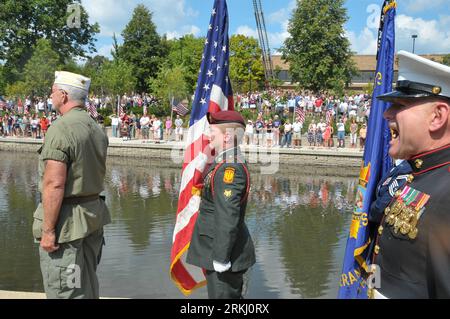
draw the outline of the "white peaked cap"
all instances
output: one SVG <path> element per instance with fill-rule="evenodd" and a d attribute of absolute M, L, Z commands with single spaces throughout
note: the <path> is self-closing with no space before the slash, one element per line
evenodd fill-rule
<path fill-rule="evenodd" d="M 440 96 L 450 98 L 450 67 L 430 60 L 406 51 L 399 51 L 397 56 L 399 60 L 399 77 L 395 91 L 376 97 L 382 100 L 391 101 L 397 99 L 408 99 L 424 97 Z"/>

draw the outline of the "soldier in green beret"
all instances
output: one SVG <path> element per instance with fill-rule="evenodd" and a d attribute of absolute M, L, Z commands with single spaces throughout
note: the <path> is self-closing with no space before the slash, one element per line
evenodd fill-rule
<path fill-rule="evenodd" d="M 244 135 L 245 121 L 239 113 L 234 111 L 223 111 L 208 116 L 211 127 L 211 145 L 215 150 L 217 155 L 213 163 L 207 171 L 202 192 L 199 214 L 193 233 L 187 257 L 187 262 L 205 269 L 209 299 L 242 299 L 243 275 L 255 262 L 255 256 L 254 245 L 244 220 L 249 192 L 250 184 L 250 176 L 245 161 L 238 148 Z"/>
<path fill-rule="evenodd" d="M 100 194 L 104 188 L 104 180 L 108 142 L 107 136 L 84 109 L 85 101 L 89 90 L 90 80 L 80 75 L 67 72 L 57 72 L 51 95 L 53 106 L 63 115 L 57 121 L 53 122 L 46 135 L 44 144 L 39 151 L 39 173 L 40 177 L 39 188 L 41 201 L 34 214 L 33 235 L 39 242 L 40 263 L 44 286 L 47 298 L 85 298 L 90 299 L 99 298 L 99 285 L 96 273 L 104 243 L 103 226 L 110 223 L 110 214 Z"/>

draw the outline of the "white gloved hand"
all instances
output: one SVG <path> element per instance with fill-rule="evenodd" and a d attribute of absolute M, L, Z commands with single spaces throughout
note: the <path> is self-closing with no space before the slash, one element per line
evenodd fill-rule
<path fill-rule="evenodd" d="M 219 273 L 222 273 L 228 271 L 231 267 L 231 262 L 226 263 L 228 264 L 223 264 L 214 260 L 213 261 L 213 266 L 215 271 Z"/>

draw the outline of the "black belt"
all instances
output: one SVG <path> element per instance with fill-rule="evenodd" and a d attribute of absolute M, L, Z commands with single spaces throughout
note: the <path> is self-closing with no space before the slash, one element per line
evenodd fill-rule
<path fill-rule="evenodd" d="M 76 205 L 93 201 L 97 200 L 101 197 L 98 194 L 96 195 L 81 197 L 74 197 L 64 198 L 62 204 L 65 205 Z"/>
<path fill-rule="evenodd" d="M 86 196 L 80 197 L 72 197 L 64 198 L 62 204 L 65 205 L 76 205 L 93 201 L 97 200 L 100 198 L 104 200 L 104 196 L 101 196 L 97 194 L 97 195 Z M 40 202 L 42 202 L 42 196 L 40 193 Z"/>

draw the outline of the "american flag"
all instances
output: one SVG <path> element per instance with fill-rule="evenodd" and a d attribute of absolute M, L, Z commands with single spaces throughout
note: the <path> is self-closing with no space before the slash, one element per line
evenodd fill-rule
<path fill-rule="evenodd" d="M 93 117 L 95 120 L 98 116 L 98 113 L 96 108 L 94 104 L 90 102 L 87 102 L 87 108 L 92 118 Z"/>
<path fill-rule="evenodd" d="M 186 295 L 191 294 L 193 290 L 206 284 L 205 276 L 201 268 L 187 264 L 185 260 L 194 227 L 198 214 L 203 178 L 203 173 L 207 168 L 212 159 L 209 143 L 209 126 L 206 116 L 208 112 L 213 113 L 228 110 L 233 110 L 233 97 L 231 85 L 228 76 L 229 67 L 228 63 L 229 59 L 228 16 L 226 0 L 215 0 L 204 48 L 201 67 L 194 99 L 187 142 L 187 146 L 182 171 L 182 177 L 171 255 L 171 264 L 170 271 L 172 279 L 182 292 Z"/>
<path fill-rule="evenodd" d="M 296 109 L 296 114 L 299 119 L 299 122 L 304 123 L 305 121 L 305 113 L 303 107 L 299 106 L 297 106 Z"/>
<path fill-rule="evenodd" d="M 178 114 L 182 116 L 185 116 L 189 111 L 187 107 L 181 102 L 177 103 L 176 102 L 173 106 L 172 104 L 172 110 Z"/>
<path fill-rule="evenodd" d="M 120 117 L 124 112 L 124 110 L 122 104 L 121 98 L 122 97 L 118 96 L 118 102 L 117 100 L 118 110 L 118 116 Z"/>

